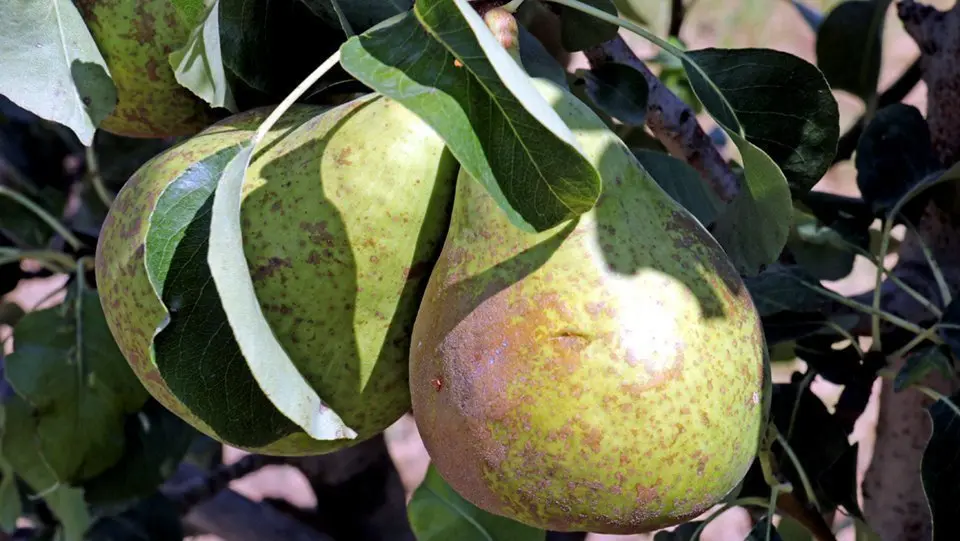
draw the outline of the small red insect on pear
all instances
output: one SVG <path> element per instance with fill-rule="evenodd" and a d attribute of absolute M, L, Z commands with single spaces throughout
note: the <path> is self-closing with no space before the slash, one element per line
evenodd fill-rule
<path fill-rule="evenodd" d="M 432 379 L 431 382 L 437 392 L 441 391 L 443 387 L 443 382 L 442 378 L 438 376 Z"/>

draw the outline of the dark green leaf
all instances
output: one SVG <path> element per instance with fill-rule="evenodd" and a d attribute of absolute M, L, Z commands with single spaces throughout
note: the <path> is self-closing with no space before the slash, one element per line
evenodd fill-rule
<path fill-rule="evenodd" d="M 771 412 L 772 419 L 795 453 L 813 486 L 816 498 L 824 511 L 829 511 L 841 505 L 850 513 L 859 516 L 860 512 L 856 503 L 856 447 L 849 444 L 843 421 L 830 414 L 823 402 L 811 392 L 808 384 L 800 394 L 802 374 L 795 373 L 790 384 L 774 384 Z M 776 445 L 773 451 L 783 473 L 794 487 L 794 493 L 801 502 L 807 501 L 801 480 L 793 463 L 780 446 Z M 756 462 L 748 474 L 739 497 L 769 497 L 770 489 L 763 479 L 761 471 Z"/>
<path fill-rule="evenodd" d="M 225 108 L 234 113 L 238 111 L 227 77 L 221 53 L 220 39 L 220 1 L 216 0 L 206 11 L 201 23 L 193 29 L 187 42 L 182 48 L 170 53 L 169 62 L 173 70 L 177 81 L 213 107 Z"/>
<path fill-rule="evenodd" d="M 769 517 L 765 517 L 758 521 L 744 539 L 744 541 L 763 541 L 767 540 L 772 541 L 784 541 L 774 525 L 769 522 Z"/>
<path fill-rule="evenodd" d="M 717 197 L 714 191 L 707 186 L 698 172 L 686 163 L 665 153 L 648 150 L 634 150 L 634 154 L 654 179 L 670 196 L 693 214 L 702 224 L 707 225 L 711 224 L 721 211 L 723 204 Z"/>
<path fill-rule="evenodd" d="M 960 394 L 955 394 L 947 400 L 942 399 L 937 401 L 928 408 L 933 428 L 921 461 L 921 472 L 923 487 L 932 516 L 933 541 L 946 541 L 960 538 L 960 523 L 956 520 L 960 512 L 960 446 L 960 416 L 957 411 L 957 402 L 960 398 Z"/>
<path fill-rule="evenodd" d="M 119 460 L 124 450 L 123 423 L 125 416 L 140 409 L 149 396 L 121 353 L 107 326 L 97 293 L 77 283 L 76 291 L 72 291 L 61 305 L 27 314 L 14 329 L 15 352 L 6 359 L 6 376 L 15 391 L 36 409 L 37 436 L 42 457 L 59 481 L 76 482 L 99 474 Z"/>
<path fill-rule="evenodd" d="M 612 39 L 617 35 L 619 27 L 615 25 L 602 21 L 594 17 L 572 8 L 561 6 L 560 10 L 561 30 L 561 43 L 564 49 L 571 52 L 581 51 Z M 582 0 L 584 4 L 594 7 L 614 16 L 618 15 L 617 8 L 612 0 Z"/>
<path fill-rule="evenodd" d="M 354 439 L 358 436 L 317 393 L 294 364 L 269 325 L 259 303 L 245 255 L 241 226 L 242 191 L 246 170 L 254 152 L 254 144 L 251 140 L 238 146 L 236 154 L 221 170 L 212 203 L 207 263 L 224 312 L 247 365 L 260 389 L 275 407 L 312 437 L 318 440 Z"/>
<path fill-rule="evenodd" d="M 691 84 L 702 104 L 725 130 L 739 150 L 744 164 L 744 176 L 739 194 L 715 224 L 713 233 L 742 274 L 755 274 L 759 268 L 777 259 L 786 243 L 790 225 L 791 194 L 802 195 L 820 179 L 832 162 L 839 134 L 837 105 L 824 78 L 814 66 L 791 54 L 767 49 L 706 49 L 689 52 L 684 67 Z"/>
<path fill-rule="evenodd" d="M 39 216 L 13 200 L 0 195 L 0 234 L 9 238 L 19 247 L 26 249 L 40 249 L 45 247 L 55 233 Z M 43 186 L 34 197 L 27 196 L 31 201 L 48 212 L 55 216 L 62 215 L 67 199 L 65 193 L 51 186 Z"/>
<path fill-rule="evenodd" d="M 220 45 L 223 64 L 229 72 L 257 91 L 273 97 L 269 102 L 274 104 L 281 99 L 336 50 L 343 39 L 343 34 L 328 25 L 300 0 L 272 0 L 268 2 L 240 0 L 219 0 Z M 241 103 L 238 86 L 231 83 L 235 98 Z"/>
<path fill-rule="evenodd" d="M 450 540 L 465 541 L 543 541 L 546 537 L 546 532 L 509 519 L 488 513 L 478 508 L 457 494 L 443 479 L 432 465 L 428 469 L 425 479 L 415 491 L 408 505 L 408 515 L 411 527 L 418 541 L 446 541 Z"/>
<path fill-rule="evenodd" d="M 883 17 L 890 0 L 846 0 L 835 6 L 828 14 L 817 32 L 816 45 L 817 64 L 833 88 L 846 91 L 866 101 L 876 92 L 880 70 L 883 32 L 882 27 Z"/>
<path fill-rule="evenodd" d="M 164 305 L 170 308 L 169 320 L 162 326 L 154 340 L 155 362 L 168 387 L 196 416 L 227 440 L 251 447 L 261 446 L 296 431 L 297 427 L 273 406 L 261 391 L 243 359 L 240 349 L 225 321 L 225 315 L 207 263 L 213 194 L 220 175 L 239 149 L 231 147 L 211 155 L 193 165 L 170 183 L 155 205 L 151 227 L 146 239 L 145 258 L 148 272 Z M 205 382 L 223 377 L 230 373 L 230 386 L 214 392 Z M 241 402 L 233 400 L 237 396 L 247 397 Z M 219 349 L 208 349 L 215 344 Z"/>
<path fill-rule="evenodd" d="M 761 317 L 774 314 L 781 311 L 816 312 L 830 303 L 829 299 L 813 290 L 808 285 L 818 287 L 818 282 L 800 267 L 792 265 L 774 264 L 756 276 L 746 277 L 745 282 Z"/>
<path fill-rule="evenodd" d="M 837 350 L 834 345 L 844 339 L 838 335 L 829 335 L 827 336 L 810 336 L 797 340 L 796 353 L 813 370 L 826 380 L 837 385 L 849 385 L 854 383 L 862 372 L 861 357 L 856 348 L 850 345 Z"/>
<path fill-rule="evenodd" d="M 0 56 L 3 60 L 3 68 L 0 72 L 0 92 L 17 104 L 41 117 L 68 126 L 85 146 L 91 144 L 96 127 L 113 109 L 117 102 L 117 93 L 104 60 L 72 0 L 11 0 L 5 4 L 4 14 L 0 19 Z"/>
<path fill-rule="evenodd" d="M 586 83 L 585 90 L 590 99 L 606 114 L 618 120 L 624 124 L 637 127 L 642 127 L 645 121 L 649 91 L 649 87 L 645 78 L 639 71 L 625 64 L 610 62 L 592 70 L 584 70 L 583 74 Z"/>
<path fill-rule="evenodd" d="M 116 515 L 101 516 L 92 526 L 84 538 L 85 541 L 183 541 L 184 535 L 179 510 L 173 502 L 158 492 L 138 502 L 133 506 Z"/>
<path fill-rule="evenodd" d="M 524 69 L 531 77 L 547 79 L 564 88 L 568 88 L 567 74 L 563 67 L 547 50 L 541 42 L 524 27 L 518 27 L 520 56 Z"/>
<path fill-rule="evenodd" d="M 788 238 L 787 247 L 797 263 L 818 280 L 839 280 L 849 275 L 853 268 L 856 253 L 841 233 L 823 225 L 814 217 L 796 209 L 794 216 L 794 225 Z"/>
<path fill-rule="evenodd" d="M 729 130 L 737 131 L 741 126 L 748 141 L 758 147 L 780 167 L 795 197 L 806 193 L 821 179 L 831 165 L 839 137 L 839 117 L 838 106 L 824 77 L 815 66 L 789 53 L 768 49 L 705 49 L 688 52 L 690 56 L 719 88 L 732 110 L 727 109 L 717 101 L 715 94 L 697 72 L 685 63 L 686 71 L 698 96 L 709 112 Z M 744 156 L 744 168 L 750 178 L 751 159 Z M 762 185 L 774 184 L 770 177 Z"/>
<path fill-rule="evenodd" d="M 192 427 L 154 400 L 150 400 L 141 411 L 126 420 L 125 431 L 127 444 L 122 458 L 108 470 L 84 483 L 83 487 L 86 501 L 96 503 L 118 502 L 148 496 L 174 472 L 187 451 L 197 433 Z"/>
<path fill-rule="evenodd" d="M 953 366 L 950 357 L 938 346 L 932 345 L 921 349 L 915 350 L 908 355 L 903 365 L 896 375 L 893 385 L 895 392 L 899 392 L 921 382 L 931 372 L 938 371 L 947 379 L 951 378 L 954 372 Z"/>
<path fill-rule="evenodd" d="M 856 447 L 849 444 L 848 435 L 842 422 L 829 412 L 821 400 L 807 387 L 798 395 L 801 387 L 797 381 L 787 385 L 776 385 L 772 409 L 774 422 L 787 439 L 810 480 L 822 509 L 831 510 L 842 504 L 850 513 L 860 514 L 856 503 Z M 784 452 L 778 449 L 776 454 L 784 473 L 795 487 L 802 487 L 802 483 L 793 464 Z M 807 501 L 802 489 L 795 492 L 802 501 Z"/>
<path fill-rule="evenodd" d="M 599 172 L 583 157 L 570 130 L 531 84 L 528 77 L 491 34 L 479 16 L 464 0 L 419 0 L 413 13 L 404 14 L 348 41 L 342 48 L 342 63 L 349 72 L 369 86 L 398 101 L 425 120 L 444 138 L 453 154 L 470 175 L 485 186 L 514 224 L 525 229 L 547 230 L 592 208 L 600 194 Z"/>
<path fill-rule="evenodd" d="M 865 129 L 858 144 L 855 161 L 857 172 L 857 185 L 864 199 L 876 213 L 885 213 L 912 188 L 942 167 L 933 148 L 928 124 L 916 107 L 898 103 L 880 109 Z"/>
<path fill-rule="evenodd" d="M 363 33 L 375 25 L 400 13 L 410 10 L 414 5 L 414 0 L 335 0 L 350 26 L 351 30 L 355 33 Z M 334 0 L 301 0 L 317 15 L 323 19 L 330 27 L 342 26 L 333 4 Z"/>

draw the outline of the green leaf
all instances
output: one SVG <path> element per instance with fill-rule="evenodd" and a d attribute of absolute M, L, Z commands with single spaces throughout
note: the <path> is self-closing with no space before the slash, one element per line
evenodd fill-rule
<path fill-rule="evenodd" d="M 585 89 L 587 96 L 606 114 L 629 126 L 642 127 L 645 122 L 649 92 L 649 87 L 645 78 L 639 71 L 627 65 L 610 62 L 592 70 L 585 70 L 581 72 L 586 82 Z"/>
<path fill-rule="evenodd" d="M 717 101 L 716 94 L 686 60 L 684 66 L 696 93 L 712 116 L 729 131 L 743 131 L 747 141 L 759 148 L 777 164 L 786 178 L 795 197 L 806 193 L 819 181 L 831 166 L 839 137 L 839 115 L 837 103 L 825 78 L 814 65 L 789 53 L 768 49 L 705 49 L 687 52 L 688 56 L 707 74 L 721 92 L 732 110 Z M 744 156 L 744 166 L 749 179 L 752 161 L 759 159 Z M 764 184 L 773 184 L 773 177 L 764 179 Z M 743 154 L 743 143 L 736 143 Z"/>
<path fill-rule="evenodd" d="M 778 263 L 769 267 L 759 274 L 745 278 L 745 284 L 753 299 L 759 314 L 763 317 L 783 311 L 795 311 L 800 312 L 817 311 L 830 303 L 829 299 L 813 290 L 809 286 L 819 287 L 818 282 L 799 266 L 793 265 L 784 265 Z"/>
<path fill-rule="evenodd" d="M 478 508 L 457 494 L 431 465 L 424 480 L 415 491 L 408 505 L 408 516 L 413 533 L 418 541 L 543 541 L 546 537 L 546 532 L 520 523 L 507 518 L 488 513 Z"/>
<path fill-rule="evenodd" d="M 243 180 L 254 150 L 254 141 L 240 145 L 237 153 L 224 168 L 215 191 L 212 208 L 207 262 L 225 314 L 245 360 L 260 388 L 275 407 L 312 437 L 318 440 L 354 439 L 357 435 L 317 394 L 293 363 L 270 328 L 257 298 L 245 256 L 241 228 L 241 207 Z"/>
<path fill-rule="evenodd" d="M 413 13 L 406 13 L 349 40 L 342 48 L 342 63 L 345 69 L 365 84 L 399 102 L 425 120 L 443 138 L 463 168 L 485 186 L 514 224 L 525 229 L 546 230 L 592 209 L 600 193 L 599 172 L 585 159 L 571 131 L 532 85 L 528 77 L 485 27 L 484 22 L 464 0 L 419 0 Z"/>
<path fill-rule="evenodd" d="M 96 128 L 103 119 L 111 113 L 117 102 L 117 93 L 104 60 L 72 0 L 8 0 L 5 5 L 4 14 L 0 19 L 0 56 L 3 60 L 3 68 L 0 72 L 0 92 L 18 105 L 45 119 L 62 124 L 70 128 L 84 145 L 91 145 Z"/>
<path fill-rule="evenodd" d="M 954 368 L 950 357 L 938 346 L 933 345 L 911 352 L 907 357 L 903 365 L 896 375 L 893 386 L 895 392 L 899 392 L 921 382 L 929 374 L 934 371 L 939 371 L 947 380 L 953 376 Z"/>
<path fill-rule="evenodd" d="M 787 242 L 787 246 L 797 263 L 818 280 L 839 280 L 849 275 L 853 268 L 856 255 L 842 234 L 831 228 L 823 225 L 813 216 L 795 209 L 794 214 L 794 224 Z"/>
<path fill-rule="evenodd" d="M 941 164 L 933 148 L 929 126 L 920 111 L 914 106 L 898 103 L 880 109 L 865 128 L 858 143 L 855 159 L 857 174 L 857 186 L 863 198 L 875 213 L 884 215 L 905 195 L 916 185 L 931 175 L 941 170 Z"/>
<path fill-rule="evenodd" d="M 198 432 L 155 400 L 150 400 L 140 412 L 127 418 L 125 426 L 126 444 L 125 452 L 119 461 L 107 470 L 83 484 L 86 501 L 94 503 L 112 503 L 149 496 L 174 473 Z"/>
<path fill-rule="evenodd" d="M 709 225 L 715 220 L 723 208 L 723 204 L 712 190 L 706 185 L 699 173 L 685 162 L 661 152 L 649 150 L 633 150 L 634 154 L 643 166 L 660 186 L 676 201 L 688 210 L 704 225 Z"/>
<path fill-rule="evenodd" d="M 715 222 L 712 234 L 722 246 L 739 272 L 744 275 L 754 275 L 764 266 L 776 260 L 785 246 L 789 233 L 792 204 L 790 192 L 782 173 L 773 161 L 757 147 L 751 144 L 734 132 L 726 131 L 740 150 L 746 167 L 740 191 Z"/>
<path fill-rule="evenodd" d="M 234 113 L 238 111 L 227 77 L 221 54 L 219 14 L 220 4 L 218 0 L 211 5 L 202 21 L 192 32 L 186 44 L 169 55 L 169 61 L 177 81 L 213 107 L 225 108 Z"/>
<path fill-rule="evenodd" d="M 243 359 L 242 352 L 226 322 L 226 316 L 207 264 L 213 195 L 224 169 L 238 153 L 240 146 L 233 146 L 212 154 L 198 161 L 169 183 L 156 202 L 145 242 L 145 262 L 152 286 L 168 311 L 168 318 L 154 337 L 154 361 L 167 386 L 190 411 L 226 440 L 255 449 L 297 431 L 297 426 L 275 408 L 261 390 Z M 230 385 L 214 391 L 204 382 L 229 374 Z M 212 343 L 219 347 L 210 351 Z"/>
<path fill-rule="evenodd" d="M 560 33 L 561 43 L 564 49 L 570 52 L 577 52 L 598 45 L 615 37 L 618 33 L 619 27 L 613 24 L 602 21 L 575 9 L 560 6 Z M 617 17 L 618 12 L 613 0 L 581 0 L 583 3 L 599 9 Z"/>
<path fill-rule="evenodd" d="M 960 511 L 960 462 L 957 451 L 960 447 L 960 418 L 957 411 L 957 402 L 960 398 L 960 394 L 955 394 L 949 398 L 938 400 L 927 409 L 933 428 L 921 460 L 921 471 L 922 483 L 932 517 L 933 541 L 945 541 L 960 538 L 960 523 L 956 519 Z"/>
<path fill-rule="evenodd" d="M 7 534 L 12 533 L 16 528 L 17 520 L 22 513 L 22 501 L 15 473 L 12 466 L 5 458 L 0 457 L 0 474 L 2 474 L 2 480 L 0 480 L 0 529 Z"/>
<path fill-rule="evenodd" d="M 783 541 L 816 541 L 808 530 L 798 521 L 788 516 L 781 516 L 777 529 L 780 536 Z"/>
<path fill-rule="evenodd" d="M 119 460 L 124 450 L 123 424 L 125 416 L 141 408 L 149 396 L 133 372 L 117 346 L 106 323 L 97 292 L 85 287 L 77 278 L 74 288 L 62 305 L 29 313 L 14 328 L 15 350 L 6 360 L 6 376 L 15 391 L 36 409 L 37 436 L 40 453 L 58 481 L 72 483 L 98 475 Z"/>
<path fill-rule="evenodd" d="M 0 441 L 3 456 L 7 459 L 17 474 L 34 493 L 28 496 L 42 496 L 51 511 L 61 524 L 63 532 L 62 541 L 81 541 L 92 520 L 81 490 L 60 484 L 52 471 L 45 462 L 38 436 L 37 411 L 16 394 L 5 399 L 3 411 L 4 415 L 3 435 Z"/>
<path fill-rule="evenodd" d="M 832 87 L 849 92 L 865 101 L 869 100 L 876 92 L 881 64 L 883 16 L 889 6 L 889 0 L 847 0 L 838 4 L 829 12 L 817 31 L 816 42 L 816 56 L 817 64 Z"/>
<path fill-rule="evenodd" d="M 831 165 L 839 136 L 837 104 L 824 78 L 814 66 L 791 54 L 767 49 L 706 49 L 687 52 L 684 66 L 692 87 L 703 105 L 725 130 L 739 150 L 743 161 L 744 177 L 739 195 L 718 220 L 713 232 L 741 273 L 752 274 L 778 257 L 786 243 L 790 227 L 791 197 L 804 194 L 819 180 Z"/>

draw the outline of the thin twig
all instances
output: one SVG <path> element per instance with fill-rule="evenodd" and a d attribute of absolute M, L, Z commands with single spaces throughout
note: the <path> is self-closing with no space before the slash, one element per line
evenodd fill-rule
<path fill-rule="evenodd" d="M 720 200 L 729 203 L 735 198 L 740 189 L 739 180 L 699 123 L 693 110 L 662 83 L 621 37 L 617 37 L 583 52 L 593 70 L 609 62 L 624 64 L 634 68 L 642 74 L 648 85 L 649 91 L 646 120 L 646 124 L 661 143 L 666 147 L 670 154 L 686 162 L 699 172 Z"/>

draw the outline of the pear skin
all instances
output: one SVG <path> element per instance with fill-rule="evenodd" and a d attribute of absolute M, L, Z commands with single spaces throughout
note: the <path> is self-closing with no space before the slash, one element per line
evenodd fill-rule
<path fill-rule="evenodd" d="M 410 410 L 408 375 L 409 340 L 422 292 L 441 249 L 449 221 L 458 164 L 434 130 L 397 102 L 372 93 L 331 109 L 299 103 L 291 107 L 258 146 L 245 177 L 241 215 L 245 255 L 264 316 L 287 354 L 310 385 L 360 436 L 354 440 L 316 441 L 272 408 L 257 386 L 237 347 L 205 263 L 208 247 L 210 205 L 218 177 L 205 161 L 249 139 L 273 108 L 261 108 L 234 115 L 158 155 L 139 169 L 120 191 L 105 220 L 96 251 L 96 274 L 106 320 L 123 354 L 153 398 L 199 430 L 223 443 L 262 454 L 295 456 L 326 453 L 358 443 L 383 431 Z M 157 204 L 173 192 L 203 200 L 191 218 L 168 219 Z M 153 242 L 150 232 L 165 229 L 187 231 L 179 242 Z"/>
<path fill-rule="evenodd" d="M 646 532 L 684 522 L 711 508 L 737 487 L 755 458 L 769 406 L 769 365 L 760 319 L 742 280 L 722 249 L 699 222 L 659 187 L 624 145 L 585 104 L 547 80 L 531 80 L 571 129 L 586 155 L 602 174 L 603 194 L 594 209 L 574 220 L 536 235 L 513 226 L 488 192 L 462 169 L 459 175 L 450 228 L 426 289 L 413 330 L 410 375 L 413 410 L 423 441 L 438 471 L 457 492 L 482 509 L 543 529 L 621 534 Z"/>
<path fill-rule="evenodd" d="M 122 136 L 142 138 L 156 138 L 194 135 L 220 118 L 210 106 L 177 81 L 168 56 L 188 43 L 192 29 L 203 20 L 183 21 L 173 3 L 167 0 L 78 0 L 77 5 L 109 69 L 117 90 L 118 103 L 113 111 L 99 124 L 101 129 Z"/>

